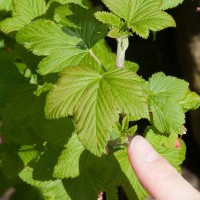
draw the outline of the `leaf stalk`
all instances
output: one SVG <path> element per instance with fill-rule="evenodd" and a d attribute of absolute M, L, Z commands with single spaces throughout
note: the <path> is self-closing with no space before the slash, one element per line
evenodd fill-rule
<path fill-rule="evenodd" d="M 125 57 L 125 53 L 129 45 L 129 42 L 128 37 L 121 37 L 117 38 L 117 51 L 116 66 L 119 68 L 123 68 L 124 66 Z"/>
<path fill-rule="evenodd" d="M 94 53 L 91 48 L 89 51 L 90 54 L 94 59 L 102 68 L 105 72 L 106 70 L 106 69 L 103 65 L 99 59 Z"/>

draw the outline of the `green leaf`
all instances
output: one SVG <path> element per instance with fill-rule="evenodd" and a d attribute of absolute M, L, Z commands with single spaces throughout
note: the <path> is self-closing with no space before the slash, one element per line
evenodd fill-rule
<path fill-rule="evenodd" d="M 80 159 L 79 163 L 80 171 L 80 176 L 77 177 L 73 179 L 70 178 L 66 180 L 66 178 L 63 182 L 65 186 L 66 190 L 72 199 L 90 200 L 97 199 L 99 192 L 104 191 L 106 190 L 107 186 L 107 180 L 109 169 L 110 163 L 107 156 L 103 155 L 102 157 L 98 157 L 93 155 L 87 151 L 84 151 L 81 156 Z M 78 187 L 78 191 L 77 193 L 77 189 Z"/>
<path fill-rule="evenodd" d="M 26 167 L 26 164 L 27 166 L 29 162 L 30 164 L 30 160 L 31 161 L 38 155 L 38 151 L 35 149 L 34 145 L 24 145 L 20 147 L 18 151 L 18 154 L 21 159 Z"/>
<path fill-rule="evenodd" d="M 132 30 L 134 32 L 141 37 L 145 39 L 148 38 L 150 31 L 159 31 L 169 27 L 175 27 L 176 25 L 176 24 L 173 18 L 168 14 L 164 12 L 155 10 L 154 9 L 150 10 L 152 8 L 146 7 L 147 8 L 142 11 L 137 11 L 139 12 L 135 14 L 137 15 L 140 12 L 144 13 L 143 17 L 140 20 L 140 17 L 134 18 L 129 26 Z M 148 5 L 147 3 L 146 5 Z M 146 1 L 145 2 L 146 4 Z"/>
<path fill-rule="evenodd" d="M 170 76 L 166 76 L 163 72 L 160 72 L 153 75 L 152 76 L 149 80 L 148 86 L 151 97 L 155 96 L 159 96 L 168 98 L 176 100 L 179 100 L 183 98 L 186 93 L 187 90 L 189 85 L 186 81 L 179 79 L 175 77 Z"/>
<path fill-rule="evenodd" d="M 68 67 L 62 72 L 61 77 L 58 83 L 54 86 L 52 90 L 49 94 L 47 100 L 46 110 L 47 116 L 55 118 L 62 117 L 75 114 L 75 126 L 76 131 L 79 135 L 80 140 L 84 143 L 84 146 L 94 153 L 99 155 L 103 152 L 105 152 L 105 147 L 106 143 L 109 138 L 109 132 L 111 128 L 113 121 L 117 121 L 118 118 L 117 113 L 113 113 L 112 109 L 115 104 L 112 99 L 109 89 L 109 85 L 103 80 L 100 74 L 89 68 L 83 67 Z M 62 98 L 56 98 L 60 96 Z"/>
<path fill-rule="evenodd" d="M 160 145 L 162 147 L 175 148 L 176 143 L 178 136 L 178 134 L 163 134 L 159 132 L 153 128 L 151 127 L 147 127 L 145 130 L 145 138 L 151 143 L 153 147 L 157 147 L 155 146 Z"/>
<path fill-rule="evenodd" d="M 149 103 L 150 105 L 150 111 L 152 112 L 151 121 L 152 125 L 159 131 L 163 133 L 169 134 L 170 133 L 179 134 L 183 133 L 183 129 L 184 129 L 183 125 L 185 122 L 185 116 L 181 107 L 177 102 L 172 100 L 168 100 L 167 98 L 162 98 L 162 97 L 155 100 L 156 99 L 150 99 Z"/>
<path fill-rule="evenodd" d="M 146 0 L 118 0 L 114 2 L 111 0 L 103 0 L 103 1 L 108 8 L 114 13 L 121 18 L 124 19 L 127 24 L 128 28 L 133 29 L 131 30 L 143 38 L 147 38 L 149 35 L 150 30 L 153 31 L 158 31 L 168 27 L 173 27 L 175 26 L 175 22 L 172 17 L 165 12 L 161 11 L 160 8 L 160 1 L 150 0 L 146 4 Z"/>
<path fill-rule="evenodd" d="M 0 11 L 4 11 L 2 10 L 8 11 L 12 10 L 12 0 L 1 0 L 0 5 Z"/>
<path fill-rule="evenodd" d="M 118 192 L 117 188 L 108 188 L 106 191 L 106 199 L 109 200 L 118 200 Z"/>
<path fill-rule="evenodd" d="M 11 144 L 1 144 L 0 147 L 0 166 L 3 170 L 3 171 L 8 178 L 13 178 L 17 176 L 19 172 L 23 169 L 24 165 L 24 164 L 17 153 L 19 148 L 19 146 Z"/>
<path fill-rule="evenodd" d="M 75 129 L 79 137 L 79 138 L 87 149 L 97 155 L 101 155 L 105 151 L 105 147 L 110 135 L 112 129 L 112 125 L 118 120 L 118 110 L 123 113 L 131 115 L 136 119 L 148 116 L 148 112 L 145 93 L 144 94 L 142 86 L 143 84 L 143 80 L 133 72 L 126 69 L 116 69 L 101 75 L 95 71 L 88 67 L 78 67 L 69 67 L 62 71 L 61 76 L 57 84 L 53 86 L 53 87 L 47 98 L 46 111 L 46 116 L 50 118 L 57 118 L 74 115 Z"/>
<path fill-rule="evenodd" d="M 82 59 L 78 65 L 79 66 L 88 66 L 98 72 L 102 72 L 103 70 L 102 65 L 98 64 L 101 62 L 97 62 L 97 60 L 92 56 L 90 55 L 94 54 L 93 50 L 90 50 L 89 53 L 90 54 L 88 54 Z"/>
<path fill-rule="evenodd" d="M 175 148 L 171 149 L 169 148 L 157 147 L 156 149 L 158 152 L 159 153 L 179 172 L 181 172 L 181 168 L 180 166 L 183 162 L 185 159 L 186 148 L 185 144 L 183 140 L 181 140 L 181 148 L 179 149 Z"/>
<path fill-rule="evenodd" d="M 29 50 L 33 51 L 34 54 L 39 55 L 50 55 L 55 53 L 56 52 L 60 52 L 66 49 L 71 48 L 76 46 L 76 45 L 80 40 L 74 37 L 70 37 L 62 31 L 61 27 L 52 21 L 43 19 L 40 19 L 33 22 L 22 29 L 18 32 L 17 37 L 16 37 L 18 42 L 22 44 Z"/>
<path fill-rule="evenodd" d="M 67 49 L 63 51 L 60 51 L 49 56 L 45 58 L 40 62 L 38 71 L 41 75 L 45 75 L 45 74 L 57 72 L 61 71 L 67 66 L 75 66 L 81 63 L 88 54 L 89 56 L 89 52 L 86 50 L 82 50 L 75 48 L 70 48 L 72 49 Z"/>
<path fill-rule="evenodd" d="M 159 153 L 175 168 L 177 169 L 177 171 L 181 172 L 181 170 L 180 166 L 183 162 L 185 158 L 186 148 L 185 144 L 183 140 L 180 140 L 181 142 L 180 148 L 176 148 L 175 145 L 174 141 L 176 141 L 177 137 L 176 138 L 173 136 L 169 136 L 169 138 L 166 138 L 166 136 L 158 135 L 158 134 L 155 130 L 151 129 L 149 129 L 145 138 L 149 141 L 149 142 L 158 152 Z"/>
<path fill-rule="evenodd" d="M 28 145 L 28 146 L 33 144 L 36 143 L 35 133 L 34 133 L 26 128 L 28 127 L 22 126 L 19 124 L 14 127 L 15 128 L 8 126 L 10 127 L 5 127 L 3 124 L 2 131 L 2 136 L 5 143 L 12 143 L 18 145 Z"/>
<path fill-rule="evenodd" d="M 41 19 L 33 22 L 29 25 L 25 27 L 17 34 L 17 38 L 18 42 L 24 45 L 27 49 L 32 50 L 34 54 L 48 56 L 40 62 L 38 72 L 42 75 L 61 71 L 64 68 L 68 66 L 75 66 L 79 64 L 83 64 L 94 58 L 90 58 L 89 48 L 96 44 L 100 39 L 106 36 L 107 27 L 96 20 L 90 11 L 77 5 L 71 4 L 69 5 L 60 6 L 56 11 L 55 17 L 60 23 L 64 22 L 64 26 L 70 26 L 66 21 L 76 25 L 72 27 L 62 27 L 62 29 L 60 25 L 54 23 L 53 21 Z M 48 35 L 46 34 L 48 31 Z"/>
<path fill-rule="evenodd" d="M 9 54 L 3 51 L 0 51 L 0 114 L 2 111 L 2 109 L 7 101 L 10 91 L 15 90 L 13 89 L 17 86 L 16 85 L 23 83 L 25 80 L 21 74 L 19 72 L 17 68 L 14 64 L 14 63 Z"/>
<path fill-rule="evenodd" d="M 39 96 L 44 93 L 50 90 L 52 86 L 52 84 L 50 83 L 45 82 L 43 85 L 38 85 L 37 90 L 33 93 L 37 96 Z"/>
<path fill-rule="evenodd" d="M 184 110 L 184 112 L 187 112 L 189 110 L 193 110 L 197 109 L 200 105 L 200 97 L 197 93 L 193 92 L 191 92 L 188 88 L 187 92 L 183 98 L 180 103 L 182 107 Z"/>
<path fill-rule="evenodd" d="M 80 157 L 85 149 L 82 144 L 79 140 L 76 133 L 74 133 L 67 144 L 65 149 L 64 149 L 59 157 L 58 162 L 54 169 L 54 173 L 53 176 L 57 178 L 69 178 L 69 177 L 73 178 L 78 176 L 79 174 L 80 176 L 80 168 L 79 164 L 80 160 Z"/>
<path fill-rule="evenodd" d="M 38 153 L 34 146 L 32 145 L 24 145 L 20 146 L 15 144 L 5 144 L 5 143 L 0 146 L 0 164 L 4 172 L 8 178 L 12 178 L 16 177 L 21 170 L 32 160 L 36 157 Z"/>
<path fill-rule="evenodd" d="M 65 4 L 71 3 L 78 4 L 84 7 L 89 7 L 91 4 L 91 2 L 87 0 L 50 0 L 50 3 L 55 2 L 57 2 L 64 5 Z"/>
<path fill-rule="evenodd" d="M 13 0 L 13 10 L 12 17 L 6 19 L 0 23 L 0 27 L 1 29 L 4 33 L 8 33 L 19 30 L 27 24 L 28 24 L 34 19 L 42 15 L 46 12 L 46 5 L 45 0 Z"/>
<path fill-rule="evenodd" d="M 132 116 L 136 120 L 143 118 L 148 118 L 148 111 L 146 99 L 146 95 L 144 92 L 143 86 L 144 80 L 136 74 L 133 72 L 127 69 L 117 69 L 111 71 L 107 73 L 105 78 L 110 86 L 111 91 L 113 95 L 117 102 L 120 113 L 126 114 Z"/>
<path fill-rule="evenodd" d="M 103 11 L 101 12 L 99 11 L 94 14 L 96 18 L 100 21 L 105 24 L 107 24 L 110 29 L 107 36 L 112 38 L 127 37 L 131 35 L 131 34 L 128 30 L 127 26 L 126 26 L 125 22 L 123 22 L 121 18 L 116 15 L 112 13 Z"/>
<path fill-rule="evenodd" d="M 32 74 L 36 74 L 36 70 L 41 59 L 41 57 L 39 56 L 34 55 L 34 54 L 26 49 L 23 45 L 17 44 L 16 44 L 14 49 L 15 57 L 15 61 L 18 65 L 18 63 L 23 64 L 25 65 L 25 69 L 21 70 L 20 69 L 20 73 L 24 75 L 25 77 L 24 73 L 25 75 L 25 70 L 30 70 Z"/>
<path fill-rule="evenodd" d="M 139 65 L 136 63 L 129 61 L 125 61 L 125 68 L 126 68 L 134 72 L 137 72 L 139 68 Z"/>
<path fill-rule="evenodd" d="M 51 200 L 57 199 L 66 200 L 71 200 L 71 199 L 68 195 L 63 185 L 62 180 L 52 178 L 53 169 L 56 163 L 58 156 L 60 153 L 60 148 L 52 148 L 47 144 L 41 151 L 39 156 L 31 162 L 20 172 L 19 177 L 24 181 L 27 183 L 40 189 L 44 197 L 44 199 Z"/>
<path fill-rule="evenodd" d="M 28 166 L 19 174 L 19 175 L 22 180 L 30 185 L 38 187 L 41 191 L 43 195 L 45 200 L 53 200 L 57 199 L 64 200 L 71 200 L 71 198 L 70 198 L 65 190 L 65 189 L 61 180 L 57 179 L 58 180 L 52 180 L 44 181 L 38 180 L 33 177 L 33 168 Z"/>
<path fill-rule="evenodd" d="M 95 13 L 95 17 L 100 21 L 103 23 L 104 23 L 108 24 L 111 28 L 114 27 L 120 28 L 122 24 L 122 22 L 120 18 L 116 15 L 112 13 L 104 11 L 99 11 Z"/>
<path fill-rule="evenodd" d="M 56 24 L 52 21 L 48 20 L 44 20 L 40 19 L 42 20 L 37 20 L 32 23 L 24 28 L 18 33 L 17 38 L 20 43 L 24 44 L 27 49 L 32 50 L 34 54 L 39 55 L 43 55 L 48 56 L 40 62 L 38 72 L 42 75 L 61 71 L 64 68 L 68 66 L 72 66 L 80 64 L 89 54 L 88 50 L 81 49 L 77 46 L 80 42 L 82 40 L 76 37 L 72 37 L 63 32 L 61 28 Z M 47 36 L 46 31 L 49 31 Z"/>
<path fill-rule="evenodd" d="M 184 0 L 162 0 L 161 9 L 164 10 L 176 7 L 177 6 L 180 4 L 182 4 Z"/>
<path fill-rule="evenodd" d="M 99 41 L 89 50 L 82 50 L 81 55 L 77 55 L 77 58 L 73 60 L 74 63 L 77 62 L 77 65 L 82 66 L 89 66 L 93 69 L 99 72 L 103 72 L 102 66 L 98 64 L 100 63 L 93 57 L 96 56 L 98 60 L 99 59 L 101 63 L 106 70 L 113 69 L 115 68 L 115 61 L 116 57 L 107 43 L 104 39 L 103 39 Z M 68 66 L 67 64 L 66 62 L 66 66 Z M 72 64 L 69 65 L 73 66 Z M 70 54 L 70 52 L 67 53 Z M 92 55 L 94 54 L 94 56 Z M 83 55 L 85 56 L 82 56 Z"/>
<path fill-rule="evenodd" d="M 35 130 L 38 136 L 45 141 L 49 143 L 48 144 L 55 148 L 63 148 L 65 144 L 66 144 L 74 130 L 74 126 L 73 122 L 71 118 L 60 118 L 62 119 L 52 120 L 42 120 L 40 124 L 39 122 L 38 125 Z"/>
<path fill-rule="evenodd" d="M 111 140 L 108 142 L 112 145 L 116 147 L 121 145 L 128 144 L 128 137 L 132 136 L 136 131 L 137 129 L 137 125 L 131 127 L 129 124 L 130 120 L 131 121 L 134 121 L 134 117 L 133 120 L 131 119 L 132 118 L 128 115 L 123 118 L 122 122 L 118 122 L 112 127 L 114 127 L 112 132 L 111 135 Z"/>
<path fill-rule="evenodd" d="M 63 183 L 65 187 L 67 192 L 72 200 L 80 199 L 83 200 L 96 200 L 98 196 L 98 190 L 97 192 L 94 183 L 91 179 L 90 173 L 89 175 L 88 173 L 83 176 L 77 177 L 79 178 L 72 179 L 70 178 L 63 181 Z"/>
<path fill-rule="evenodd" d="M 123 187 L 129 198 L 130 199 L 137 199 L 138 196 L 138 199 L 145 199 L 143 198 L 147 197 L 147 193 L 140 183 L 135 174 L 130 164 L 128 157 L 127 149 L 124 150 L 122 150 L 118 151 L 114 154 L 116 158 L 117 159 L 122 171 L 128 179 L 132 187 L 132 190 L 130 190 L 126 187 L 126 183 Z M 136 195 L 137 193 L 137 197 Z"/>
<path fill-rule="evenodd" d="M 188 88 L 188 83 L 182 80 L 169 76 L 165 76 L 164 73 L 156 73 L 150 78 L 148 83 L 149 99 L 149 107 L 151 114 L 151 122 L 156 129 L 162 133 L 171 133 L 178 134 L 183 132 L 183 125 L 185 121 L 184 118 L 185 117 L 182 109 L 180 105 L 179 106 L 179 102 L 184 96 Z"/>
<path fill-rule="evenodd" d="M 99 59 L 107 71 L 108 70 L 115 69 L 115 65 L 116 55 L 114 54 L 109 46 L 105 40 L 103 40 L 105 39 L 101 40 L 96 44 L 93 46 L 92 50 L 94 53 Z"/>
<path fill-rule="evenodd" d="M 49 118 L 59 118 L 73 115 L 75 113 L 77 105 L 80 104 L 80 101 L 84 92 L 85 92 L 86 88 L 92 84 L 94 84 L 99 80 L 101 79 L 101 75 L 89 68 L 85 67 L 68 67 L 60 73 L 60 78 L 58 81 L 56 85 L 54 85 L 51 91 L 48 95 L 47 99 L 46 112 L 46 116 Z"/>
<path fill-rule="evenodd" d="M 108 31 L 108 27 L 102 23 L 97 20 L 93 15 L 92 11 L 88 9 L 86 9 L 76 4 L 67 4 L 63 6 L 62 6 L 57 9 L 56 8 L 55 16 L 55 20 L 66 27 L 65 31 L 70 33 L 76 36 L 82 40 L 82 42 L 81 46 L 85 47 L 86 48 L 90 48 L 95 45 L 98 41 L 106 36 Z"/>
<path fill-rule="evenodd" d="M 134 12 L 136 12 L 135 8 L 138 3 L 142 3 L 142 1 L 138 2 L 140 1 L 135 1 L 135 2 L 131 0 L 118 0 L 114 2 L 111 0 L 102 0 L 103 3 L 115 14 L 121 18 L 123 18 L 125 21 L 130 22 L 132 20 Z M 132 10 L 132 14 L 131 12 Z"/>
<path fill-rule="evenodd" d="M 44 117 L 44 110 L 43 112 L 45 100 L 45 95 L 40 95 L 42 96 L 38 97 L 34 94 L 35 89 L 36 91 L 37 86 L 32 84 L 25 83 L 23 84 L 17 85 L 14 90 L 10 91 L 9 99 L 8 99 L 3 111 L 3 115 L 2 118 L 4 122 L 4 125 L 8 127 L 14 127 L 24 123 L 28 126 L 30 125 L 32 128 L 37 127 L 38 123 L 45 118 Z"/>
<path fill-rule="evenodd" d="M 8 187 L 5 189 L 11 188 L 9 187 L 14 186 L 15 190 L 15 191 L 11 198 L 14 199 L 22 199 L 37 200 L 35 199 L 40 200 L 44 200 L 44 199 L 39 188 L 35 187 L 33 187 L 30 185 L 29 185 L 22 181 L 18 181 L 18 183 L 14 185 L 13 184 L 13 183 Z"/>
<path fill-rule="evenodd" d="M 47 144 L 43 150 L 41 147 L 41 151 L 40 154 L 37 159 L 34 160 L 28 165 L 33 168 L 33 178 L 37 180 L 45 181 L 52 180 L 56 180 L 52 177 L 54 166 L 55 166 L 59 155 L 61 150 L 61 148 L 56 148 L 52 147 Z"/>

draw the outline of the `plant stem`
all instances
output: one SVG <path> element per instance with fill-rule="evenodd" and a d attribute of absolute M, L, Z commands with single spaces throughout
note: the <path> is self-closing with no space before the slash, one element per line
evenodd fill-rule
<path fill-rule="evenodd" d="M 102 68 L 105 72 L 106 70 L 106 69 L 98 58 L 94 53 L 91 48 L 89 51 L 90 54 L 94 59 Z"/>
<path fill-rule="evenodd" d="M 117 67 L 122 68 L 124 67 L 125 53 L 129 45 L 128 37 L 119 37 L 121 38 L 117 38 L 117 52 L 116 65 Z"/>

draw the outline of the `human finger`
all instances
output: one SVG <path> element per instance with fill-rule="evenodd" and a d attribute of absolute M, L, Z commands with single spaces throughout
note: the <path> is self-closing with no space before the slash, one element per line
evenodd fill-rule
<path fill-rule="evenodd" d="M 182 177 L 162 156 L 158 154 L 152 146 L 141 136 L 135 136 L 129 145 L 128 152 L 129 159 L 133 169 L 141 183 L 148 191 L 154 199 L 163 200 L 200 200 L 200 193 L 196 190 L 184 179 Z"/>

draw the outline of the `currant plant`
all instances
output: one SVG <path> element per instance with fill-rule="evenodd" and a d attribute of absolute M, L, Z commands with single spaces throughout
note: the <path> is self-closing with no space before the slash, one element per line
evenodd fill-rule
<path fill-rule="evenodd" d="M 1 128 L 0 161 L 1 173 L 7 176 L 3 180 L 5 184 L 16 184 L 14 177 L 19 177 L 24 182 L 39 189 L 43 195 L 36 199 L 83 200 L 96 200 L 99 193 L 104 192 L 108 200 L 118 199 L 118 188 L 122 187 L 129 199 L 144 199 L 149 195 L 139 182 L 130 165 L 127 154 L 128 138 L 137 132 L 137 127 L 139 120 L 144 119 L 148 120 L 149 124 L 144 131 L 144 136 L 160 154 L 164 157 L 179 171 L 185 156 L 185 146 L 183 141 L 178 137 L 184 133 L 185 114 L 188 110 L 197 109 L 200 105 L 200 98 L 195 92 L 191 92 L 186 81 L 171 76 L 167 76 L 162 72 L 154 73 L 147 81 L 136 73 L 139 67 L 136 63 L 125 60 L 125 52 L 129 45 L 129 38 L 136 35 L 146 39 L 151 34 L 166 28 L 176 26 L 174 19 L 165 10 L 172 8 L 183 2 L 183 0 L 102 0 L 103 4 L 107 7 L 107 11 L 97 11 L 90 0 L 48 0 L 3 0 L 0 7 L 4 14 L 0 23 L 1 35 L 0 68 L 0 106 Z M 105 41 L 105 36 L 117 41 L 117 53 L 113 53 Z M 180 144 L 176 146 L 178 138 Z M 18 185 L 20 180 L 16 179 Z"/>

